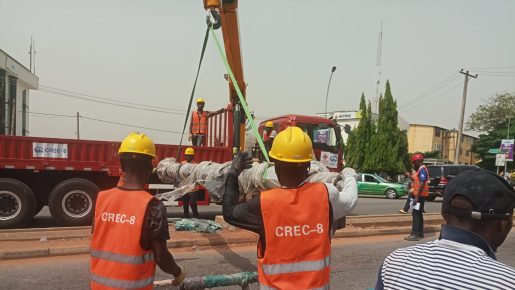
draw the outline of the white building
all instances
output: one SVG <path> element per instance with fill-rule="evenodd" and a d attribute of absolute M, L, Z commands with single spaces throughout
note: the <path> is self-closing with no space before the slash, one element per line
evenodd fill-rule
<path fill-rule="evenodd" d="M 24 136 L 29 134 L 29 89 L 38 89 L 39 83 L 39 79 L 24 66 L 6 53 L 0 49 L 0 135 L 15 135 Z"/>
<path fill-rule="evenodd" d="M 348 138 L 348 134 L 344 130 L 346 125 L 350 126 L 350 129 L 357 127 L 361 119 L 361 111 L 335 111 L 333 112 L 328 112 L 327 114 L 323 113 L 317 113 L 318 116 L 329 118 L 336 120 L 337 124 L 341 126 L 342 134 L 342 138 L 346 144 Z M 408 130 L 410 124 L 403 118 L 398 115 L 398 127 L 402 130 Z M 377 120 L 378 114 L 373 113 L 372 116 L 373 120 Z"/>

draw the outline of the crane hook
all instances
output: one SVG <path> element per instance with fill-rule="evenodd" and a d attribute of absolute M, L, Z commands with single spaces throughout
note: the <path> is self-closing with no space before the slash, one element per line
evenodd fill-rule
<path fill-rule="evenodd" d="M 208 26 L 213 26 L 211 27 L 215 30 L 220 28 L 222 24 L 221 22 L 221 18 L 219 12 L 215 9 L 208 9 L 207 11 L 206 22 Z"/>

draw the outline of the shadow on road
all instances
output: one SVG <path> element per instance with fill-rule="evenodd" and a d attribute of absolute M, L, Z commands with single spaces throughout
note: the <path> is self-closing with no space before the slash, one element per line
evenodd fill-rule
<path fill-rule="evenodd" d="M 229 245 L 225 247 L 213 247 L 214 250 L 224 257 L 226 261 L 234 267 L 242 271 L 248 271 L 252 272 L 257 271 L 256 267 L 251 260 L 240 255 L 231 249 Z M 212 234 L 218 238 L 223 238 L 221 234 L 217 232 Z"/>

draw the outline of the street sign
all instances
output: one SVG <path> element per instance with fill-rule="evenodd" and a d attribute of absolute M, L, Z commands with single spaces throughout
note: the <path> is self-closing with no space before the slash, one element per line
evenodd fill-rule
<path fill-rule="evenodd" d="M 513 157 L 515 144 L 515 139 L 502 139 L 501 144 L 501 153 L 504 154 L 505 154 L 505 161 L 513 161 Z"/>
<path fill-rule="evenodd" d="M 495 166 L 499 166 L 501 167 L 505 165 L 505 154 L 496 154 Z"/>

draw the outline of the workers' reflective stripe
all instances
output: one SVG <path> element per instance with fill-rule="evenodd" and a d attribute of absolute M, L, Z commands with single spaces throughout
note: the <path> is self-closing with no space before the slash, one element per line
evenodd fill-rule
<path fill-rule="evenodd" d="M 280 274 L 300 272 L 309 271 L 319 271 L 324 269 L 330 265 L 331 258 L 332 257 L 328 256 L 321 260 L 299 262 L 283 264 L 274 264 L 262 265 L 263 272 L 267 275 L 275 275 Z"/>
<path fill-rule="evenodd" d="M 153 254 L 152 252 L 145 254 L 141 256 L 132 256 L 120 254 L 104 251 L 95 250 L 91 250 L 91 256 L 96 258 L 113 261 L 128 264 L 143 264 L 154 260 Z"/>
<path fill-rule="evenodd" d="M 315 288 L 310 288 L 313 290 L 330 290 L 330 285 L 329 283 L 321 287 Z M 278 289 L 271 287 L 270 287 L 266 285 L 260 284 L 260 290 L 278 290 Z"/>
<path fill-rule="evenodd" d="M 113 279 L 92 274 L 91 279 L 93 281 L 96 283 L 101 284 L 108 287 L 126 289 L 142 288 L 152 284 L 154 280 L 153 276 L 145 279 L 137 280 L 125 280 Z"/>

